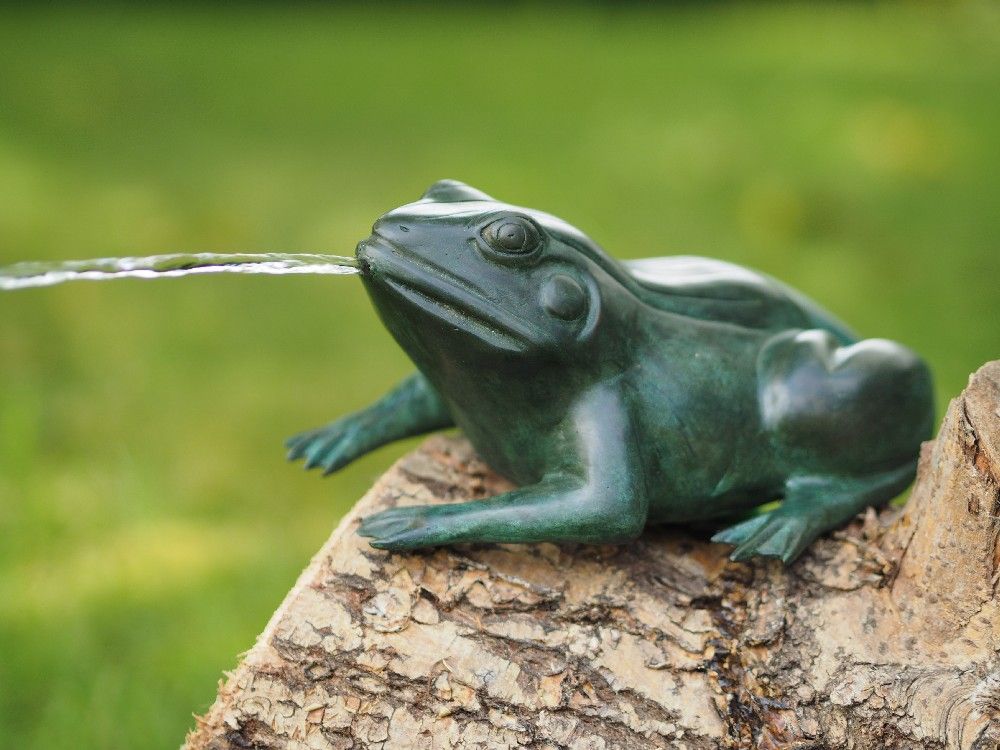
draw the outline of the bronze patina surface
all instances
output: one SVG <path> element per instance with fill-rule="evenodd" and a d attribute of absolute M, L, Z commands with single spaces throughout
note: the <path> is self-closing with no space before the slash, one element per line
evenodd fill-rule
<path fill-rule="evenodd" d="M 380 317 L 420 371 L 370 407 L 288 440 L 289 456 L 330 473 L 386 442 L 455 425 L 463 430 L 485 461 L 521 487 L 488 500 L 440 506 L 397 507 L 366 518 L 358 530 L 377 548 L 402 549 L 463 542 L 623 542 L 638 536 L 647 523 L 690 522 L 734 523 L 713 538 L 734 546 L 733 559 L 762 555 L 793 561 L 815 537 L 841 524 L 867 506 L 888 502 L 913 480 L 920 443 L 930 436 L 934 417 L 931 377 L 925 362 L 903 345 L 880 339 L 861 339 L 806 297 L 764 274 L 718 260 L 681 256 L 618 263 L 579 230 L 549 214 L 500 202 L 462 183 L 441 180 L 419 200 L 386 213 L 356 250 L 362 279 Z M 778 508 L 751 516 L 759 504 L 781 498 Z"/>

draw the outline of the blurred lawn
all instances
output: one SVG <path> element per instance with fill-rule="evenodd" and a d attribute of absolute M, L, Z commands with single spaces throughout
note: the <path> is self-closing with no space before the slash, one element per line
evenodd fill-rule
<path fill-rule="evenodd" d="M 417 197 L 433 179 L 456 176 L 505 199 L 551 210 L 578 224 L 619 257 L 696 252 L 759 267 L 805 290 L 864 333 L 901 340 L 925 354 L 935 370 L 942 407 L 978 365 L 1000 355 L 1000 21 L 995 5 L 714 5 L 644 9 L 386 10 L 303 8 L 0 11 L 0 265 L 18 260 L 200 250 L 302 249 L 349 253 L 380 212 Z M 326 481 L 284 463 L 281 438 L 369 402 L 410 368 L 377 322 L 355 278 L 196 277 L 181 281 L 80 284 L 0 296 L 0 746 L 23 748 L 173 747 L 214 697 L 216 680 L 252 639 L 337 519 L 406 445 L 386 449 Z"/>

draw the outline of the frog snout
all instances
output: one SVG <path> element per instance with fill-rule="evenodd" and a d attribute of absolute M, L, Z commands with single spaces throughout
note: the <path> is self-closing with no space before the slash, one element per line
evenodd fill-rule
<path fill-rule="evenodd" d="M 355 253 L 362 275 L 369 275 L 390 272 L 405 263 L 406 252 L 397 245 L 381 234 L 376 232 L 366 239 L 358 243 Z"/>
<path fill-rule="evenodd" d="M 392 254 L 393 250 L 391 246 L 375 235 L 358 243 L 355 254 L 362 275 L 370 275 L 374 271 L 378 271 L 380 266 L 380 260 L 386 256 Z"/>
<path fill-rule="evenodd" d="M 362 274 L 367 276 L 370 272 L 370 261 L 365 242 L 361 240 L 356 247 L 355 256 Z"/>
<path fill-rule="evenodd" d="M 406 246 L 411 238 L 411 222 L 407 221 L 407 217 L 388 214 L 378 219 L 372 227 L 372 238 L 380 239 L 392 245 L 399 246 Z"/>

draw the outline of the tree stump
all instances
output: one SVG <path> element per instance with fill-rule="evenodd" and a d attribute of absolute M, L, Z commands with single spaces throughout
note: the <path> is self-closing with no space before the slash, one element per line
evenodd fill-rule
<path fill-rule="evenodd" d="M 495 494 L 510 487 L 481 462 L 463 439 L 436 436 L 397 463 L 348 514 L 309 565 L 252 648 L 221 688 L 216 702 L 186 739 L 189 750 L 236 748 L 572 748 L 576 750 L 659 748 L 952 748 L 984 750 L 1000 746 L 1000 360 L 976 372 L 965 392 L 951 403 L 938 439 L 924 446 L 917 482 L 906 509 L 870 510 L 847 527 L 818 541 L 789 569 L 775 561 L 729 562 L 726 548 L 683 529 L 650 529 L 636 542 L 622 546 L 552 545 L 478 545 L 395 554 L 374 550 L 353 533 L 360 517 L 397 504 L 452 502 Z"/>

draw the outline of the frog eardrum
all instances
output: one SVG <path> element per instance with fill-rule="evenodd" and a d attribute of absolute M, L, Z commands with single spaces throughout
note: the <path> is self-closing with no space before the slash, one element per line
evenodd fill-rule
<path fill-rule="evenodd" d="M 732 546 L 734 560 L 760 555 L 792 561 L 819 535 L 838 526 L 868 506 L 885 504 L 914 478 L 920 443 L 930 436 L 934 417 L 931 376 L 923 360 L 900 344 L 881 339 L 863 339 L 799 292 L 759 272 L 721 261 L 684 255 L 617 262 L 574 226 L 543 212 L 504 203 L 457 181 L 439 181 L 418 200 L 384 214 L 356 250 L 361 278 L 380 318 L 417 367 L 417 372 L 370 407 L 288 440 L 289 456 L 330 473 L 389 441 L 458 425 L 486 462 L 520 488 L 486 500 L 434 506 L 398 507 L 367 517 L 357 530 L 377 548 L 396 550 L 465 542 L 628 542 L 649 524 L 709 522 L 725 528 L 712 539 Z M 768 512 L 754 511 L 762 504 L 782 500 Z"/>

